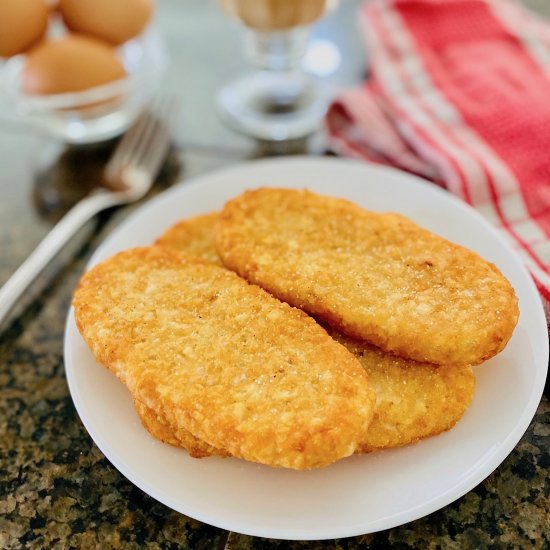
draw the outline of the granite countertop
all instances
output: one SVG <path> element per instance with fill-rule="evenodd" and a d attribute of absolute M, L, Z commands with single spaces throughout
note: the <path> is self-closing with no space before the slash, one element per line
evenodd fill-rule
<path fill-rule="evenodd" d="M 0 340 L 0 549 L 76 548 L 80 549 L 111 548 L 271 549 L 282 548 L 308 549 L 451 548 L 550 548 L 549 468 L 550 464 L 550 402 L 544 395 L 533 421 L 515 449 L 485 481 L 450 505 L 422 519 L 386 531 L 339 540 L 300 542 L 277 541 L 230 533 L 186 517 L 155 501 L 123 477 L 100 452 L 82 425 L 69 394 L 63 366 L 63 330 L 73 290 L 94 248 L 138 205 L 103 214 L 76 236 L 68 248 L 30 289 Z M 0 127 L 0 282 L 4 282 L 48 230 L 59 212 L 49 202 L 72 202 L 94 181 L 113 144 L 82 150 L 67 150 L 53 167 L 41 161 L 52 144 L 41 137 Z M 187 178 L 247 158 L 262 156 L 266 151 L 224 129 L 208 109 L 210 99 L 200 89 L 182 91 L 187 102 L 202 108 L 184 110 L 185 123 L 154 193 L 160 191 L 181 176 Z M 206 55 L 225 55 L 219 66 L 231 65 L 233 37 L 224 35 L 223 17 L 215 15 L 214 1 L 190 0 L 183 15 L 180 0 L 166 0 L 161 5 L 160 21 L 175 53 L 175 86 L 182 86 L 191 63 L 206 88 L 214 86 L 212 72 L 203 67 Z M 208 49 L 214 35 L 226 40 L 228 53 Z M 349 0 L 341 17 L 351 17 L 359 1 Z M 358 78 L 359 68 L 344 65 L 345 78 Z M 528 2 L 538 9 L 550 11 L 543 0 Z M 187 37 L 186 48 L 178 49 L 182 37 Z M 349 42 L 346 47 L 357 48 L 357 43 Z"/>

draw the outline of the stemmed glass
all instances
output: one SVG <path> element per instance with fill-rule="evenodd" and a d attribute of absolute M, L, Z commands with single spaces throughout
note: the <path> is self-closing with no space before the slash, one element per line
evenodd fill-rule
<path fill-rule="evenodd" d="M 245 32 L 245 53 L 254 67 L 253 71 L 224 86 L 220 91 L 217 98 L 218 107 L 224 119 L 232 126 L 243 133 L 263 140 L 276 141 L 290 140 L 305 137 L 319 128 L 320 122 L 326 111 L 327 102 L 312 76 L 305 73 L 301 68 L 302 59 L 306 51 L 312 25 L 336 4 L 337 0 L 218 0 L 224 10 L 243 24 Z"/>

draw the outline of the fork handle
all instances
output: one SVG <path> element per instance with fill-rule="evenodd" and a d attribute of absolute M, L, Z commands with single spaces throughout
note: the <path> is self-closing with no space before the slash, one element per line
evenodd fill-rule
<path fill-rule="evenodd" d="M 9 313 L 22 294 L 84 223 L 89 220 L 101 210 L 114 206 L 122 202 L 120 195 L 116 193 L 100 191 L 88 196 L 80 201 L 74 206 L 67 213 L 52 229 L 29 256 L 0 289 L 0 326 L 4 322 Z"/>

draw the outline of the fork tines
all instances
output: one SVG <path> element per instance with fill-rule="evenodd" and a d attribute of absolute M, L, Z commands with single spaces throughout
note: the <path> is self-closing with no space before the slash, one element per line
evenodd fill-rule
<path fill-rule="evenodd" d="M 121 139 L 111 159 L 104 170 L 108 185 L 116 188 L 125 187 L 122 180 L 121 175 L 126 169 L 138 170 L 146 174 L 152 179 L 156 177 L 164 159 L 170 141 L 171 129 L 177 104 L 173 98 L 159 97 L 140 114 L 132 125 Z"/>

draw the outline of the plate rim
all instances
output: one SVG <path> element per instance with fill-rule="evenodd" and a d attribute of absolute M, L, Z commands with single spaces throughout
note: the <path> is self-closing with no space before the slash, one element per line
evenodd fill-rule
<path fill-rule="evenodd" d="M 489 460 L 477 466 L 467 478 L 469 482 L 461 484 L 458 493 L 455 485 L 428 501 L 388 517 L 375 521 L 372 528 L 366 528 L 363 522 L 353 531 L 349 526 L 338 529 L 333 526 L 325 528 L 323 532 L 308 533 L 300 532 L 289 533 L 287 527 L 287 536 L 256 526 L 250 528 L 226 523 L 222 520 L 213 521 L 202 514 L 193 513 L 192 507 L 168 501 L 154 488 L 119 462 L 117 455 L 113 459 L 108 443 L 103 436 L 88 426 L 86 411 L 82 410 L 82 404 L 75 399 L 75 373 L 71 368 L 67 369 L 67 359 L 75 342 L 71 340 L 72 334 L 79 336 L 74 320 L 72 304 L 68 310 L 64 336 L 64 359 L 66 376 L 72 400 L 85 429 L 108 461 L 112 463 L 118 471 L 132 483 L 155 499 L 180 513 L 216 527 L 249 535 L 284 540 L 322 540 L 360 535 L 396 527 L 421 518 L 451 504 L 480 484 L 502 463 L 520 441 L 535 415 L 543 393 L 548 366 L 548 338 L 541 340 L 544 344 L 543 354 L 547 369 L 537 369 L 537 377 L 521 417 L 514 427 L 500 443 L 500 452 L 494 452 Z M 480 213 L 447 191 L 419 177 L 390 167 L 335 157 L 292 156 L 288 157 L 266 158 L 232 164 L 224 168 L 208 171 L 188 179 L 184 179 L 141 205 L 110 232 L 95 250 L 86 265 L 86 270 L 99 261 L 104 250 L 122 234 L 135 217 L 155 208 L 160 202 L 180 193 L 186 194 L 185 188 L 196 188 L 211 180 L 230 177 L 243 171 L 252 170 L 259 166 L 292 164 L 296 165 L 345 164 L 391 176 L 410 180 L 457 206 L 469 216 L 474 216 L 506 249 L 522 272 L 528 286 L 529 293 L 537 297 L 537 311 L 528 313 L 539 317 L 535 324 L 546 327 L 546 320 L 540 296 L 533 280 L 519 256 L 495 227 L 488 222 Z M 540 356 L 540 349 L 533 357 Z"/>

